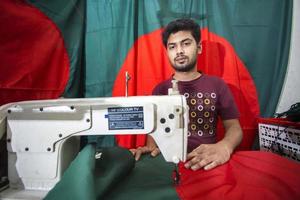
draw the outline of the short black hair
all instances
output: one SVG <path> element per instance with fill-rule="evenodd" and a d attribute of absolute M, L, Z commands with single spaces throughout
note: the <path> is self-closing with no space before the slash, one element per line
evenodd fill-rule
<path fill-rule="evenodd" d="M 164 29 L 162 33 L 162 38 L 164 46 L 167 47 L 167 42 L 170 35 L 171 34 L 181 31 L 190 31 L 196 42 L 199 43 L 201 38 L 200 26 L 196 22 L 191 19 L 187 18 L 180 18 L 182 19 L 177 19 L 173 21 L 170 22 Z"/>

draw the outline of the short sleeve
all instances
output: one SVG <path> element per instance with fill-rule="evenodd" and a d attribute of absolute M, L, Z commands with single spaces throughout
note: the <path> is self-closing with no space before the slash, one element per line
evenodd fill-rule
<path fill-rule="evenodd" d="M 234 119 L 240 118 L 239 117 L 240 115 L 238 109 L 231 91 L 226 83 L 221 79 L 220 85 L 219 102 L 219 114 L 223 120 Z"/>

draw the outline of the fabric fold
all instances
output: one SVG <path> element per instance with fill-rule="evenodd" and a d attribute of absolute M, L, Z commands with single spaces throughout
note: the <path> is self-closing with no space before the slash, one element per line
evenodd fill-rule
<path fill-rule="evenodd" d="M 118 147 L 104 148 L 98 151 L 97 151 L 94 145 L 87 145 L 78 155 L 65 172 L 62 178 L 48 194 L 45 198 L 45 200 L 66 200 L 70 199 L 75 200 L 91 200 L 100 199 L 117 184 L 126 176 L 127 176 L 134 167 L 135 161 L 132 155 L 128 150 Z M 101 157 L 95 160 L 95 153 L 101 153 Z"/>
<path fill-rule="evenodd" d="M 234 154 L 229 162 L 212 170 L 207 171 L 203 170 L 193 171 L 184 168 L 183 164 L 180 165 L 181 181 L 176 190 L 181 199 L 189 200 L 206 199 L 236 199 L 241 200 L 254 199 L 258 200 L 271 199 L 277 200 L 284 199 L 289 199 L 293 200 L 300 199 L 300 190 L 299 192 L 300 177 L 297 173 L 300 169 L 300 165 L 297 163 L 269 152 L 249 151 L 241 151 Z"/>

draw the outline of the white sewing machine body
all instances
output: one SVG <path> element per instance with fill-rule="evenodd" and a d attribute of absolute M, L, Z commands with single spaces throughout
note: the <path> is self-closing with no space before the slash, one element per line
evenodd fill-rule
<path fill-rule="evenodd" d="M 55 185 L 61 178 L 65 170 L 78 153 L 79 149 L 79 137 L 74 136 L 103 135 L 132 134 L 151 134 L 160 149 L 163 156 L 167 162 L 172 162 L 177 163 L 186 159 L 187 141 L 188 108 L 184 96 L 178 95 L 173 95 L 169 96 L 150 96 L 128 97 L 95 98 L 75 99 L 67 99 L 32 101 L 19 102 L 5 105 L 0 108 L 0 139 L 6 131 L 7 137 L 8 163 L 8 178 L 10 183 L 9 188 L 0 193 L 0 199 L 42 199 Z"/>

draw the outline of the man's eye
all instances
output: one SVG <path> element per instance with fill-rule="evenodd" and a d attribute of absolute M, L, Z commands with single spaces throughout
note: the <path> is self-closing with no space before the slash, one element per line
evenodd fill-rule
<path fill-rule="evenodd" d="M 175 46 L 171 45 L 173 46 L 169 46 L 168 49 L 171 50 L 175 48 Z"/>
<path fill-rule="evenodd" d="M 188 46 L 192 43 L 189 42 L 184 42 L 184 46 Z"/>

